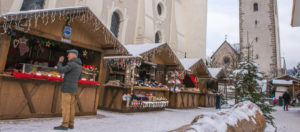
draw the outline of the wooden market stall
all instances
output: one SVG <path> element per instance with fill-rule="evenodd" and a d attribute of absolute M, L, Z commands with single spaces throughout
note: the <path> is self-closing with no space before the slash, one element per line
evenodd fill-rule
<path fill-rule="evenodd" d="M 272 82 L 275 92 L 275 98 L 278 99 L 279 99 L 280 95 L 281 97 L 285 91 L 288 91 L 290 94 L 292 99 L 294 100 L 299 97 L 300 89 L 300 79 L 287 75 L 285 75 L 280 77 L 279 77 L 272 80 Z"/>
<path fill-rule="evenodd" d="M 99 97 L 100 87 L 102 80 L 101 76 L 104 60 L 103 58 L 105 54 L 126 54 L 127 50 L 123 47 L 113 35 L 91 11 L 86 7 L 73 7 L 71 8 L 63 8 L 40 10 L 24 11 L 5 14 L 0 16 L 0 105 L 0 119 L 30 118 L 35 117 L 46 117 L 61 116 L 61 109 L 60 104 L 61 100 L 60 87 L 64 76 L 57 72 L 55 68 L 59 56 L 65 56 L 68 49 L 76 49 L 80 52 L 79 56 L 83 63 L 83 74 L 82 78 L 79 82 L 78 94 L 76 96 L 76 115 L 96 115 Z"/>
<path fill-rule="evenodd" d="M 224 70 L 221 68 L 208 68 L 208 69 L 210 73 L 211 77 L 208 81 L 207 84 L 207 89 L 205 90 L 205 94 L 201 94 L 200 97 L 200 106 L 209 107 L 214 107 L 216 104 L 216 94 L 217 92 L 221 92 L 220 89 L 220 84 L 224 84 L 221 86 L 225 86 L 226 87 L 221 89 L 226 90 L 227 81 L 226 80 L 226 76 Z"/>
<path fill-rule="evenodd" d="M 210 77 L 210 74 L 205 64 L 202 59 L 192 58 L 187 58 L 183 59 L 179 59 L 184 67 L 184 71 L 183 71 L 177 76 L 182 84 L 180 87 L 174 90 L 171 87 L 170 96 L 170 100 L 169 107 L 172 108 L 195 108 L 199 107 L 201 102 L 200 98 L 201 96 L 206 94 L 205 90 L 206 90 L 207 85 L 207 81 Z"/>
<path fill-rule="evenodd" d="M 106 71 L 107 80 L 106 84 L 103 90 L 103 98 L 100 98 L 99 104 L 99 108 L 107 110 L 117 111 L 122 112 L 142 112 L 147 111 L 162 110 L 168 106 L 169 94 L 168 82 L 172 75 L 175 75 L 175 70 L 182 70 L 181 64 L 179 60 L 175 54 L 171 49 L 167 43 L 161 43 L 157 44 L 147 44 L 125 45 L 126 48 L 132 56 L 119 56 L 105 57 L 105 61 L 107 64 L 107 73 Z"/>

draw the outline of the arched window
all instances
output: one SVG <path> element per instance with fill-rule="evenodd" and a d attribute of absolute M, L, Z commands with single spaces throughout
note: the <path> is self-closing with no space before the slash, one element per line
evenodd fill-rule
<path fill-rule="evenodd" d="M 254 11 L 258 11 L 258 4 L 256 3 L 254 3 L 253 8 Z"/>
<path fill-rule="evenodd" d="M 116 36 L 114 37 L 118 37 L 118 35 L 120 24 L 120 17 L 118 13 L 116 12 L 114 12 L 111 19 L 111 26 L 110 28 L 111 32 Z"/>
<path fill-rule="evenodd" d="M 44 0 L 23 0 L 23 3 L 20 10 L 22 11 L 31 10 L 39 9 L 43 9 L 44 4 Z"/>
<path fill-rule="evenodd" d="M 158 30 L 155 35 L 155 43 L 160 43 L 161 41 L 161 34 Z"/>
<path fill-rule="evenodd" d="M 163 5 L 159 4 L 157 6 L 157 11 L 159 15 L 159 17 L 162 13 L 162 6 Z"/>
<path fill-rule="evenodd" d="M 224 64 L 229 64 L 230 62 L 230 58 L 228 57 L 224 57 L 223 60 Z"/>

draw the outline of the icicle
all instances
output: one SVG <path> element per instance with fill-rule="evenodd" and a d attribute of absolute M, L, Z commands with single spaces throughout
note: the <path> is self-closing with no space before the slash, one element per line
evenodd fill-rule
<path fill-rule="evenodd" d="M 5 21 L 4 20 L 3 27 L 4 32 L 0 34 L 4 34 L 7 33 L 7 22 Z"/>
<path fill-rule="evenodd" d="M 43 11 L 42 21 L 43 25 L 45 23 L 44 19 L 45 17 L 45 13 Z"/>
<path fill-rule="evenodd" d="M 24 32 L 29 32 L 30 31 L 31 23 L 31 19 L 28 19 L 28 25 L 26 26 L 28 26 L 26 31 Z"/>
<path fill-rule="evenodd" d="M 52 24 L 55 20 L 56 12 L 52 12 L 51 18 L 51 22 Z"/>
<path fill-rule="evenodd" d="M 59 15 L 59 20 L 61 20 L 61 17 L 62 15 L 60 10 Z"/>
<path fill-rule="evenodd" d="M 48 14 L 49 16 L 48 11 L 46 17 L 46 21 L 45 25 L 49 24 L 48 23 Z"/>
<path fill-rule="evenodd" d="M 35 16 L 35 29 L 37 26 L 38 20 L 38 16 L 36 14 Z"/>

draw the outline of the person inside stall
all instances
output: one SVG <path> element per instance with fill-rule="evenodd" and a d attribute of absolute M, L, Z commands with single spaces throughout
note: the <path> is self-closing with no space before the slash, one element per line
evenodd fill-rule
<path fill-rule="evenodd" d="M 39 64 L 39 62 L 38 61 L 35 61 L 34 60 L 33 65 L 38 66 Z"/>

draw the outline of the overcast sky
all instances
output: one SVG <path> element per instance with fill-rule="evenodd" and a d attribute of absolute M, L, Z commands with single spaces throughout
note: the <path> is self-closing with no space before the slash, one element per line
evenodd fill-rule
<path fill-rule="evenodd" d="M 225 34 L 229 35 L 228 36 L 227 41 L 230 43 L 239 43 L 239 4 L 238 0 L 208 0 L 208 17 L 207 40 L 207 56 L 211 56 L 214 51 L 220 46 L 225 39 Z M 281 52 L 281 56 L 286 58 L 287 65 L 288 69 L 294 67 L 300 60 L 300 27 L 294 28 L 290 26 L 291 21 L 291 17 L 292 7 L 293 0 L 278 0 L 279 21 L 280 31 Z"/>

